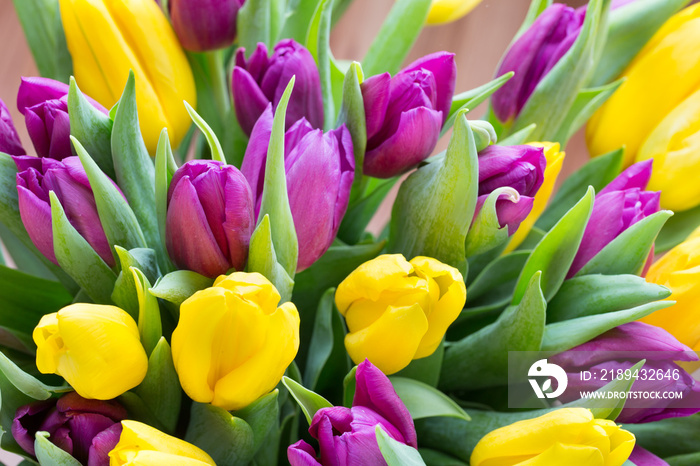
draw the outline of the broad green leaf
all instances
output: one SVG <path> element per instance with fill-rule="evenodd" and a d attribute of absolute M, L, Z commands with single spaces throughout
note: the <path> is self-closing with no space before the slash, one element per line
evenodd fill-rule
<path fill-rule="evenodd" d="M 304 382 L 311 390 L 315 389 L 322 370 L 331 355 L 334 345 L 334 339 L 332 321 L 334 306 L 333 302 L 335 293 L 335 288 L 330 288 L 323 295 L 318 305 L 318 309 L 315 316 L 313 331 L 311 337 L 303 378 Z"/>
<path fill-rule="evenodd" d="M 249 424 L 242 419 L 234 416 L 225 410 L 212 405 L 194 402 L 192 405 L 190 421 L 185 436 L 185 441 L 189 442 L 207 452 L 217 464 L 222 465 L 241 466 L 249 464 L 255 453 L 255 442 L 253 430 Z"/>
<path fill-rule="evenodd" d="M 352 139 L 354 156 L 355 168 L 352 190 L 350 198 L 351 202 L 359 197 L 362 192 L 363 183 L 363 165 L 367 141 L 366 118 L 364 106 L 364 102 L 360 86 L 364 78 L 363 72 L 360 63 L 353 62 L 345 75 L 343 86 L 342 103 L 339 114 L 337 125 L 345 124 L 349 131 Z"/>
<path fill-rule="evenodd" d="M 130 268 L 134 267 L 146 272 L 146 276 L 153 281 L 157 278 L 157 266 L 155 266 L 155 255 L 151 249 L 135 249 L 128 251 L 116 245 L 115 250 L 117 254 L 118 262 L 120 271 L 117 277 L 111 296 L 112 301 L 119 307 L 126 311 L 136 320 L 138 320 L 139 312 L 139 305 L 136 282 Z"/>
<path fill-rule="evenodd" d="M 178 306 L 197 291 L 210 287 L 213 283 L 213 279 L 201 275 L 193 271 L 179 270 L 170 273 L 160 278 L 149 292 L 159 298 L 172 303 Z"/>
<path fill-rule="evenodd" d="M 160 311 L 157 299 L 150 291 L 151 286 L 148 280 L 141 270 L 134 267 L 130 267 L 136 287 L 139 308 L 138 321 L 138 326 L 141 340 L 147 355 L 150 355 L 162 337 L 162 328 Z"/>
<path fill-rule="evenodd" d="M 419 448 L 419 452 L 421 456 L 425 462 L 428 466 L 469 466 L 468 464 L 461 461 L 452 456 L 436 450 L 423 448 Z"/>
<path fill-rule="evenodd" d="M 61 204 L 53 191 L 49 192 L 51 208 L 53 241 L 56 258 L 61 267 L 87 294 L 97 304 L 110 304 L 112 291 L 117 277 L 107 264 L 103 261 L 90 245 L 75 229 L 68 220 Z"/>
<path fill-rule="evenodd" d="M 547 318 L 548 323 L 565 321 L 571 319 L 624 310 L 667 298 L 671 295 L 671 291 L 665 287 L 648 282 L 643 278 L 633 275 L 604 275 L 597 274 L 578 277 L 565 281 L 553 299 L 548 303 Z"/>
<path fill-rule="evenodd" d="M 141 398 L 164 427 L 166 433 L 174 434 L 179 416 L 182 396 L 179 380 L 174 366 L 170 347 L 164 337 L 161 337 L 149 357 L 147 374 L 141 384 L 134 389 L 135 393 Z"/>
<path fill-rule="evenodd" d="M 331 60 L 329 39 L 330 41 L 331 17 L 333 5 L 333 0 L 322 0 L 318 5 L 310 24 L 305 43 L 307 48 L 316 61 L 319 73 L 323 98 L 324 114 L 324 130 L 331 130 L 336 121 L 336 113 L 331 78 Z"/>
<path fill-rule="evenodd" d="M 398 441 L 389 436 L 379 424 L 375 429 L 378 445 L 381 453 L 388 466 L 426 466 L 417 449 Z"/>
<path fill-rule="evenodd" d="M 309 424 L 310 425 L 315 413 L 320 409 L 333 406 L 329 402 L 319 395 L 307 389 L 287 376 L 283 376 L 282 382 L 292 395 L 301 408 Z"/>
<path fill-rule="evenodd" d="M 530 255 L 530 251 L 514 251 L 514 252 L 501 256 L 490 262 L 474 280 L 469 283 L 467 290 L 467 305 L 470 307 L 486 301 L 492 301 L 492 298 L 510 297 L 514 289 L 515 282 L 519 276 L 522 269 Z"/>
<path fill-rule="evenodd" d="M 299 43 L 304 43 L 306 39 L 310 24 L 321 0 L 289 0 L 287 10 L 287 19 L 284 24 L 284 28 L 280 37 L 290 38 Z"/>
<path fill-rule="evenodd" d="M 251 54 L 259 42 L 265 43 L 269 51 L 272 49 L 276 43 L 285 21 L 286 6 L 286 2 L 282 0 L 246 0 L 239 11 L 237 18 L 238 44 L 246 49 L 247 55 Z"/>
<path fill-rule="evenodd" d="M 396 392 L 403 402 L 414 420 L 417 419 L 431 417 L 455 417 L 467 420 L 471 420 L 465 411 L 454 401 L 436 388 L 416 380 L 402 377 L 392 376 L 390 380 Z"/>
<path fill-rule="evenodd" d="M 387 72 L 395 74 L 400 68 L 423 27 L 431 5 L 431 0 L 397 0 L 371 45 L 362 63 L 366 75 L 371 76 Z"/>
<path fill-rule="evenodd" d="M 700 452 L 683 455 L 679 455 L 663 459 L 667 462 L 669 466 L 697 466 L 700 462 Z M 645 466 L 643 465 L 634 465 L 637 466 Z"/>
<path fill-rule="evenodd" d="M 156 152 L 155 163 L 155 197 L 157 221 L 160 239 L 161 244 L 166 245 L 166 232 L 167 206 L 168 202 L 167 197 L 171 179 L 178 168 L 174 159 L 167 130 L 167 128 L 163 128 L 161 132 Z M 171 271 L 173 267 L 167 256 L 159 256 L 159 264 L 164 271 Z"/>
<path fill-rule="evenodd" d="M 515 72 L 509 72 L 500 76 L 485 84 L 478 87 L 454 96 L 452 102 L 446 122 L 443 126 L 442 135 L 453 126 L 455 117 L 459 111 L 463 109 L 468 111 L 472 110 L 486 100 L 514 76 Z"/>
<path fill-rule="evenodd" d="M 501 196 L 505 196 L 507 200 L 513 203 L 519 202 L 520 196 L 516 189 L 509 187 L 502 187 L 496 189 L 488 195 L 481 209 L 474 219 L 467 235 L 466 239 L 465 256 L 469 257 L 481 254 L 498 246 L 506 242 L 509 237 L 508 230 L 508 226 L 501 227 L 498 217 L 496 206 L 497 201 L 501 199 Z"/>
<path fill-rule="evenodd" d="M 700 227 L 700 206 L 684 211 L 674 212 L 674 214 L 665 224 L 658 236 L 655 243 L 655 252 L 660 253 L 665 252 L 671 249 L 686 240 L 694 230 Z"/>
<path fill-rule="evenodd" d="M 524 144 L 533 140 L 531 136 L 537 126 L 535 123 L 533 123 L 511 134 L 506 137 L 499 140 L 498 144 L 504 146 L 515 145 L 519 145 Z"/>
<path fill-rule="evenodd" d="M 6 252 L 1 255 L 3 259 L 2 264 L 5 265 L 11 260 L 16 269 L 33 276 L 51 281 L 56 281 L 57 277 L 52 272 L 36 254 L 32 250 L 25 246 L 21 240 L 4 225 L 0 221 L 0 240 L 5 247 Z"/>
<path fill-rule="evenodd" d="M 680 455 L 696 454 L 700 449 L 700 416 L 696 414 L 688 417 L 672 417 L 654 422 L 639 424 L 625 424 L 624 428 L 632 432 L 637 439 L 637 443 L 658 456 L 664 458 Z"/>
<path fill-rule="evenodd" d="M 523 268 L 514 293 L 513 303 L 517 304 L 523 295 L 533 274 L 537 271 L 542 271 L 542 290 L 546 300 L 549 301 L 556 293 L 563 282 L 573 261 L 581 241 L 589 218 L 591 214 L 594 200 L 594 190 L 590 187 L 585 196 L 561 218 L 557 224 L 548 232 L 532 252 Z"/>
<path fill-rule="evenodd" d="M 54 387 L 44 384 L 34 377 L 28 374 L 21 369 L 1 351 L 0 353 L 0 371 L 5 379 L 15 387 L 19 391 L 23 394 L 35 400 L 45 400 L 49 398 L 53 392 L 63 390 L 63 387 Z"/>
<path fill-rule="evenodd" d="M 226 163 L 226 159 L 220 143 L 215 133 L 209 125 L 192 107 L 189 103 L 184 102 L 185 108 L 195 124 L 203 134 L 210 148 L 212 160 Z"/>
<path fill-rule="evenodd" d="M 346 375 L 343 380 L 343 404 L 346 408 L 352 406 L 353 401 L 356 388 L 356 377 L 357 366 L 354 366 Z"/>
<path fill-rule="evenodd" d="M 294 281 L 284 268 L 278 261 L 277 256 L 273 242 L 274 242 L 269 215 L 266 213 L 252 234 L 250 242 L 247 268 L 248 272 L 256 272 L 260 273 L 273 283 L 279 292 L 282 298 L 282 303 L 290 300 L 294 286 Z"/>
<path fill-rule="evenodd" d="M 362 236 L 367 226 L 375 214 L 377 210 L 385 198 L 399 179 L 400 178 L 396 177 L 385 180 L 379 180 L 375 183 L 372 182 L 377 179 L 371 179 L 367 184 L 365 195 L 355 201 L 350 203 L 341 223 L 338 233 L 338 238 L 349 244 L 356 244 Z"/>
<path fill-rule="evenodd" d="M 137 394 L 135 389 L 124 393 L 116 399 L 127 409 L 129 419 L 141 422 L 162 431 L 166 431 L 167 429 L 155 415 L 152 408 Z"/>
<path fill-rule="evenodd" d="M 252 428 L 254 440 L 253 449 L 257 453 L 263 445 L 265 440 L 269 433 L 277 427 L 279 413 L 278 398 L 279 390 L 275 389 L 274 391 L 260 398 L 250 405 L 242 410 L 234 412 L 234 416 L 241 418 Z M 270 446 L 265 445 L 266 448 Z"/>
<path fill-rule="evenodd" d="M 37 459 L 41 465 L 60 466 L 81 466 L 81 463 L 71 455 L 48 440 L 50 435 L 49 432 L 40 431 L 35 433 L 35 441 L 34 446 Z"/>
<path fill-rule="evenodd" d="M 541 351 L 548 351 L 559 352 L 567 350 L 584 343 L 613 328 L 626 323 L 638 320 L 658 310 L 672 306 L 676 301 L 657 301 L 629 309 L 596 315 L 587 316 L 550 324 L 545 327 Z"/>
<path fill-rule="evenodd" d="M 438 385 L 444 357 L 445 345 L 443 340 L 432 355 L 422 358 L 413 360 L 403 369 L 392 376 L 397 377 L 415 380 L 423 383 L 435 388 Z"/>

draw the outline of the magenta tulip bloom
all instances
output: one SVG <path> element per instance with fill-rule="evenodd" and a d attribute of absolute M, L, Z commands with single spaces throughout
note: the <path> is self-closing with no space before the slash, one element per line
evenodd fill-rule
<path fill-rule="evenodd" d="M 21 143 L 8 109 L 4 102 L 0 98 L 0 152 L 3 152 L 9 155 L 24 155 L 26 152 Z"/>
<path fill-rule="evenodd" d="M 319 72 L 312 56 L 306 48 L 291 39 L 286 39 L 279 42 L 274 48 L 273 55 L 268 57 L 268 49 L 260 42 L 249 58 L 245 59 L 245 49 L 241 48 L 236 53 L 232 82 L 233 97 L 236 114 L 239 123 L 246 134 L 250 135 L 256 122 L 270 102 L 276 108 L 291 78 L 295 75 L 295 84 L 289 102 L 286 115 L 286 128 L 304 117 L 313 128 L 322 128 L 324 123 L 324 114 Z"/>
<path fill-rule="evenodd" d="M 604 369 L 608 374 L 612 371 L 631 369 L 640 359 L 647 359 L 643 369 L 649 372 L 667 374 L 671 377 L 638 378 L 632 385 L 631 392 L 647 393 L 654 392 L 668 393 L 673 392 L 683 392 L 683 398 L 667 398 L 640 399 L 628 403 L 617 418 L 617 422 L 626 423 L 640 423 L 651 422 L 671 417 L 687 416 L 700 412 L 700 383 L 673 361 L 698 361 L 698 357 L 690 348 L 679 342 L 664 329 L 640 322 L 631 322 L 613 329 L 588 342 L 551 358 L 552 362 L 562 367 L 568 374 L 568 386 L 566 392 L 559 399 L 565 402 L 580 398 L 580 392 L 594 391 L 611 381 L 598 379 L 582 380 L 581 371 L 595 371 L 600 375 Z M 677 380 L 672 377 L 674 373 L 678 375 Z"/>
<path fill-rule="evenodd" d="M 432 152 L 439 138 L 441 129 L 448 115 L 455 87 L 456 67 L 453 54 L 445 52 L 438 52 L 419 59 L 401 71 L 393 78 L 387 73 L 371 77 L 362 83 L 361 87 L 364 100 L 367 128 L 367 145 L 363 168 L 365 174 L 380 178 L 389 178 L 405 172 L 427 158 Z"/>
<path fill-rule="evenodd" d="M 245 0 L 170 0 L 168 6 L 173 27 L 183 48 L 195 52 L 202 52 L 214 50 L 230 46 L 236 38 L 236 21 L 238 12 Z"/>
<path fill-rule="evenodd" d="M 375 428 L 378 424 L 393 439 L 417 449 L 417 439 L 414 424 L 407 409 L 394 390 L 388 378 L 378 369 L 367 360 L 357 366 L 356 379 L 356 390 L 351 408 L 340 407 L 324 408 L 316 412 L 308 432 L 319 442 L 320 457 L 317 457 L 313 447 L 303 440 L 292 445 L 287 449 L 288 459 L 292 466 L 353 466 L 386 464 L 377 444 Z"/>
<path fill-rule="evenodd" d="M 103 401 L 86 399 L 71 391 L 57 400 L 51 399 L 34 403 L 20 407 L 17 411 L 12 426 L 12 435 L 20 446 L 28 453 L 35 455 L 34 444 L 36 431 L 45 431 L 50 434 L 49 440 L 57 446 L 73 456 L 82 464 L 88 466 L 108 466 L 110 461 L 108 454 L 118 442 L 121 432 L 121 420 L 126 419 L 127 412 L 117 401 Z"/>
<path fill-rule="evenodd" d="M 313 127 L 306 119 L 300 119 L 285 134 L 285 167 L 288 196 L 299 245 L 299 253 L 297 271 L 306 269 L 325 253 L 335 237 L 348 205 L 351 186 L 354 178 L 354 161 L 352 140 L 349 132 L 344 125 L 327 133 Z M 241 169 L 252 189 L 255 200 L 256 218 L 259 213 L 262 196 L 264 175 L 273 117 L 270 104 L 253 130 Z"/>
<path fill-rule="evenodd" d="M 513 203 L 504 193 L 496 204 L 497 215 L 501 228 L 508 226 L 508 231 L 511 236 L 531 211 L 535 196 L 544 181 L 544 173 L 546 166 L 546 161 L 543 148 L 526 145 L 512 146 L 503 146 L 491 145 L 479 152 L 479 188 L 475 216 L 479 212 L 490 193 L 499 188 L 510 187 L 516 190 L 520 195 L 519 202 Z"/>
<path fill-rule="evenodd" d="M 104 261 L 112 267 L 115 263 L 113 255 L 100 221 L 93 193 L 86 174 L 78 157 L 72 156 L 59 160 L 29 156 L 17 156 L 13 158 L 18 169 L 17 177 L 16 175 L 20 216 L 30 238 L 39 251 L 52 262 L 58 265 L 53 246 L 52 222 L 49 192 L 53 191 L 60 202 L 71 225 L 81 234 Z"/>
<path fill-rule="evenodd" d="M 634 164 L 622 173 L 600 192 L 596 196 L 592 213 L 584 233 L 583 239 L 567 276 L 568 279 L 573 276 L 589 261 L 609 243 L 630 227 L 641 220 L 659 211 L 660 192 L 645 191 L 652 172 L 652 159 Z M 648 258 L 653 258 L 653 248 Z"/>
<path fill-rule="evenodd" d="M 37 153 L 41 157 L 48 157 L 59 160 L 73 155 L 71 150 L 69 118 L 67 104 L 68 85 L 48 78 L 31 77 L 22 79 L 17 98 L 17 105 L 19 110 L 25 117 L 26 126 Z M 88 98 L 89 102 L 96 108 L 106 114 L 107 110 L 98 103 L 92 99 Z"/>
<path fill-rule="evenodd" d="M 233 268 L 239 271 L 243 269 L 247 260 L 250 238 L 255 226 L 253 212 L 253 199 L 250 187 L 245 178 L 236 167 L 212 160 L 195 160 L 186 163 L 177 170 L 172 179 L 168 193 L 168 206 L 166 222 L 166 245 L 170 257 L 179 268 L 191 270 L 209 277 L 215 277 Z"/>
<path fill-rule="evenodd" d="M 670 466 L 667 462 L 648 451 L 637 444 L 634 448 L 632 453 L 629 458 L 629 461 L 635 465 L 642 466 Z"/>

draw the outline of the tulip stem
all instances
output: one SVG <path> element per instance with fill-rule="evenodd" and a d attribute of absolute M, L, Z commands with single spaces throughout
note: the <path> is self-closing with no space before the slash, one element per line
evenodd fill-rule
<path fill-rule="evenodd" d="M 224 127 L 231 109 L 231 99 L 228 90 L 228 81 L 225 70 L 222 50 L 216 50 L 205 54 L 210 77 L 211 84 L 215 94 L 215 103 L 220 119 L 222 128 Z"/>

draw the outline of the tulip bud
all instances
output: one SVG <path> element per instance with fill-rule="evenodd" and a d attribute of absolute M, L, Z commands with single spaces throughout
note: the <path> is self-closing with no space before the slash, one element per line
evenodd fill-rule
<path fill-rule="evenodd" d="M 289 302 L 277 307 L 281 297 L 274 286 L 264 277 L 257 273 L 236 272 L 230 275 L 218 277 L 212 287 L 197 292 L 181 304 L 179 322 L 172 336 L 172 351 L 174 364 L 184 391 L 192 399 L 201 403 L 208 403 L 229 410 L 242 409 L 272 390 L 278 384 L 287 368 L 297 354 L 299 343 L 299 315 L 293 303 Z"/>
<path fill-rule="evenodd" d="M 305 270 L 327 251 L 335 237 L 348 205 L 354 174 L 354 161 L 352 139 L 345 125 L 324 134 L 322 130 L 313 128 L 306 119 L 301 118 L 285 133 L 285 169 L 289 202 L 299 244 L 297 271 Z M 263 191 L 263 183 L 273 119 L 271 104 L 266 110 L 255 125 L 241 168 L 254 194 L 256 218 L 259 214 Z"/>
<path fill-rule="evenodd" d="M 417 257 L 408 262 L 401 254 L 383 255 L 364 263 L 354 271 L 338 286 L 335 297 L 336 306 L 346 320 L 349 331 L 345 338 L 345 346 L 352 360 L 357 363 L 368 359 L 386 374 L 395 373 L 407 366 L 412 360 L 430 356 L 436 350 L 449 326 L 459 315 L 466 300 L 466 288 L 461 274 L 454 268 L 428 257 Z"/>
<path fill-rule="evenodd" d="M 415 428 L 410 415 L 404 404 L 397 395 L 389 379 L 366 359 L 356 367 L 356 390 L 351 408 L 341 407 L 322 408 L 315 413 L 308 432 L 320 443 L 320 458 L 316 459 L 316 454 L 312 446 L 302 440 L 287 448 L 288 459 L 292 466 L 322 465 L 349 466 L 364 464 L 386 464 L 377 442 L 375 429 L 378 424 L 392 439 L 417 449 L 417 440 Z"/>
<path fill-rule="evenodd" d="M 86 399 L 74 392 L 70 392 L 57 400 L 51 399 L 34 403 L 20 407 L 17 411 L 12 426 L 12 435 L 20 446 L 31 455 L 35 454 L 34 445 L 36 432 L 41 431 L 48 432 L 50 441 L 82 463 L 91 466 L 109 466 L 108 452 L 117 444 L 122 429 L 120 422 L 128 416 L 126 410 L 117 401 L 102 401 Z"/>
<path fill-rule="evenodd" d="M 673 361 L 698 361 L 698 357 L 690 348 L 682 344 L 666 331 L 660 328 L 640 322 L 631 322 L 613 329 L 586 343 L 552 357 L 552 362 L 563 368 L 568 374 L 568 384 L 566 392 L 559 398 L 562 402 L 572 401 L 579 398 L 580 393 L 594 391 L 604 386 L 608 381 L 595 378 L 586 381 L 581 378 L 582 371 L 617 373 L 630 369 L 642 358 L 647 361 L 641 370 L 656 373 L 677 373 L 678 377 L 646 379 L 642 378 L 635 380 L 630 390 L 630 400 L 642 400 L 629 402 L 622 410 L 616 420 L 623 423 L 638 423 L 651 422 L 671 417 L 687 416 L 700 411 L 700 383 Z M 644 400 L 643 395 L 650 392 L 667 393 L 682 393 L 681 398 L 659 396 L 659 398 Z M 630 352 L 636 356 L 630 360 Z"/>
<path fill-rule="evenodd" d="M 533 419 L 524 420 L 492 431 L 481 439 L 473 451 L 470 462 L 471 466 L 484 466 L 494 464 L 505 466 L 514 466 L 519 464 L 548 465 L 572 465 L 595 464 L 610 466 L 622 466 L 630 455 L 635 445 L 635 436 L 609 420 L 595 419 L 591 411 L 583 408 L 562 408 Z"/>
<path fill-rule="evenodd" d="M 119 100 L 131 69 L 135 75 L 136 95 L 140 128 L 146 146 L 151 154 L 155 153 L 160 132 L 166 126 L 174 147 L 178 146 L 192 124 L 191 119 L 183 105 L 183 99 L 195 107 L 196 101 L 196 88 L 191 68 L 171 26 L 156 2 L 139 0 L 60 0 L 60 12 L 69 52 L 72 58 L 76 81 L 81 89 L 106 107 L 111 107 Z"/>
<path fill-rule="evenodd" d="M 246 263 L 249 243 L 254 227 L 252 194 L 247 181 L 238 169 L 233 166 L 210 160 L 194 160 L 186 163 L 178 169 L 172 178 L 168 193 L 168 207 L 166 221 L 166 244 L 169 255 L 175 264 L 180 268 L 192 270 L 209 277 L 215 277 L 231 269 L 242 270 Z"/>
<path fill-rule="evenodd" d="M 230 46 L 236 38 L 236 22 L 238 11 L 245 0 L 170 0 L 168 6 L 173 27 L 183 47 L 189 51 L 202 52 L 214 50 Z"/>
<path fill-rule="evenodd" d="M 645 190 L 652 171 L 651 161 L 638 163 L 628 168 L 596 195 L 592 212 L 585 230 L 584 235 L 567 277 L 572 277 L 590 260 L 608 244 L 623 232 L 636 223 L 660 210 L 659 203 L 660 193 Z M 653 259 L 653 249 L 649 257 Z"/>
<path fill-rule="evenodd" d="M 389 178 L 400 174 L 415 166 L 430 155 L 438 141 L 441 129 L 448 116 L 455 87 L 456 69 L 453 53 L 439 52 L 424 57 L 412 63 L 392 78 L 388 73 L 371 77 L 362 83 L 361 87 L 365 108 L 367 132 L 367 145 L 363 168 L 365 174 L 380 178 Z"/>
<path fill-rule="evenodd" d="M 319 73 L 313 57 L 307 49 L 290 38 L 279 42 L 274 48 L 272 56 L 268 57 L 267 47 L 260 42 L 249 58 L 245 59 L 245 48 L 240 48 L 236 54 L 232 82 L 234 104 L 237 118 L 244 132 L 250 135 L 256 122 L 270 103 L 276 108 L 291 78 L 295 75 L 295 83 L 286 112 L 286 128 L 302 118 L 306 118 L 312 128 L 322 128 L 324 121 L 323 101 Z"/>
<path fill-rule="evenodd" d="M 68 306 L 55 313 L 43 316 L 33 333 L 33 339 L 37 347 L 36 365 L 40 372 L 46 374 L 53 373 L 61 376 L 84 398 L 103 400 L 112 399 L 139 385 L 146 375 L 148 359 L 140 340 L 138 327 L 132 317 L 120 308 L 113 306 L 80 303 Z"/>
<path fill-rule="evenodd" d="M 515 203 L 505 195 L 496 202 L 496 210 L 501 228 L 508 226 L 508 232 L 511 236 L 531 211 L 535 197 L 543 182 L 547 163 L 543 148 L 525 145 L 517 146 L 499 146 L 493 145 L 486 148 L 479 153 L 479 187 L 475 217 L 481 209 L 489 194 L 498 188 L 511 187 L 521 195 Z"/>
<path fill-rule="evenodd" d="M 18 110 L 24 115 L 27 129 L 39 157 L 47 157 L 59 160 L 72 156 L 70 136 L 70 125 L 67 104 L 69 85 L 47 78 L 31 77 L 22 79 L 18 93 L 17 100 Z M 108 111 L 101 105 L 89 97 L 88 102 L 107 116 Z"/>
<path fill-rule="evenodd" d="M 433 0 L 426 20 L 426 24 L 433 25 L 443 24 L 455 21 L 470 13 L 475 7 L 481 3 L 481 0 Z"/>
<path fill-rule="evenodd" d="M 170 436 L 146 424 L 130 420 L 123 420 L 122 425 L 122 432 L 117 445 L 109 454 L 111 466 L 143 465 L 154 466 L 178 465 L 187 466 L 216 466 L 211 457 L 201 449 L 189 443 L 175 437 Z"/>
<path fill-rule="evenodd" d="M 18 156 L 13 158 L 18 168 L 17 183 L 20 216 L 30 238 L 39 251 L 52 262 L 58 265 L 54 251 L 51 210 L 48 192 L 53 191 L 61 203 L 71 224 L 86 240 L 106 263 L 112 267 L 115 263 L 112 252 L 99 218 L 93 193 L 86 174 L 78 157 L 74 156 L 68 157 L 60 161 L 48 158 L 40 158 L 29 156 Z"/>
<path fill-rule="evenodd" d="M 23 148 L 20 140 L 7 107 L 2 99 L 0 99 L 0 151 L 10 155 L 23 155 L 27 152 Z"/>

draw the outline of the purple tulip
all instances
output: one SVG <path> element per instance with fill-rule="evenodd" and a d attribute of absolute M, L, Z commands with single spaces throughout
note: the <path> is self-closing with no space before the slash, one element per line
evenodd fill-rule
<path fill-rule="evenodd" d="M 319 442 L 320 458 L 317 458 L 313 447 L 303 440 L 288 447 L 288 459 L 292 466 L 345 466 L 386 464 L 378 446 L 375 429 L 378 424 L 393 439 L 417 449 L 417 439 L 414 424 L 407 409 L 394 390 L 388 378 L 378 369 L 367 360 L 357 366 L 356 379 L 356 388 L 352 408 L 339 407 L 323 408 L 316 412 L 308 432 Z"/>
<path fill-rule="evenodd" d="M 535 196 L 544 181 L 544 173 L 546 166 L 546 161 L 543 148 L 526 145 L 514 146 L 503 146 L 491 145 L 479 152 L 479 195 L 477 199 L 476 217 L 490 193 L 499 188 L 510 187 L 516 190 L 521 196 L 516 203 L 509 199 L 507 194 L 502 194 L 496 204 L 496 209 L 499 223 L 502 228 L 508 225 L 508 232 L 511 236 L 531 211 Z"/>
<path fill-rule="evenodd" d="M 8 109 L 4 102 L 0 98 L 0 152 L 3 152 L 9 155 L 23 155 L 27 153 L 22 146 Z"/>
<path fill-rule="evenodd" d="M 249 59 L 245 59 L 245 48 L 240 48 L 236 53 L 232 82 L 233 97 L 237 119 L 245 133 L 250 135 L 256 122 L 270 102 L 276 108 L 291 78 L 295 76 L 295 84 L 289 102 L 286 115 L 286 124 L 288 128 L 301 118 L 305 118 L 313 128 L 322 128 L 324 121 L 323 101 L 319 73 L 315 62 L 309 51 L 292 39 L 286 39 L 279 42 L 274 48 L 272 56 L 268 57 L 268 51 L 264 43 L 259 43 Z"/>
<path fill-rule="evenodd" d="M 17 156 L 13 158 L 18 169 L 17 177 L 16 175 L 20 216 L 30 238 L 39 251 L 52 262 L 58 265 L 54 252 L 51 211 L 49 193 L 53 191 L 60 202 L 71 225 L 81 234 L 104 261 L 112 267 L 115 263 L 112 252 L 99 218 L 93 193 L 86 174 L 78 157 L 72 156 L 59 160 L 29 156 Z"/>
<path fill-rule="evenodd" d="M 602 370 L 614 371 L 631 369 L 640 359 L 647 359 L 643 369 L 664 374 L 678 374 L 678 381 L 670 377 L 638 379 L 632 385 L 631 392 L 647 393 L 652 392 L 683 392 L 682 399 L 636 399 L 631 407 L 624 407 L 616 422 L 629 423 L 640 423 L 651 422 L 671 417 L 688 416 L 700 411 L 700 383 L 673 361 L 698 361 L 698 357 L 690 348 L 679 342 L 664 329 L 640 322 L 631 322 L 613 329 L 588 342 L 551 358 L 552 362 L 562 367 L 568 374 L 569 383 L 566 392 L 559 399 L 564 402 L 578 399 L 581 392 L 594 391 L 611 381 L 598 379 L 582 380 L 581 371 L 596 371 L 600 374 Z"/>
<path fill-rule="evenodd" d="M 22 79 L 17 98 L 17 105 L 19 110 L 25 117 L 26 126 L 37 153 L 41 157 L 47 157 L 59 160 L 71 156 L 70 127 L 67 103 L 68 85 L 48 78 L 31 77 Z M 88 98 L 89 102 L 96 108 L 106 114 L 107 110 L 98 103 L 92 99 Z"/>
<path fill-rule="evenodd" d="M 306 269 L 325 253 L 335 237 L 348 205 L 350 192 L 354 176 L 354 160 L 351 136 L 345 125 L 324 134 L 322 130 L 313 128 L 306 119 L 301 118 L 287 131 L 285 137 L 285 169 L 289 201 L 299 245 L 298 271 Z M 241 168 L 242 172 L 250 183 L 255 199 L 255 212 L 258 217 L 262 196 L 265 167 L 273 120 L 272 107 L 269 105 L 255 126 Z"/>
<path fill-rule="evenodd" d="M 667 462 L 648 451 L 637 444 L 634 448 L 628 460 L 635 465 L 642 466 L 670 466 Z"/>
<path fill-rule="evenodd" d="M 236 21 L 238 12 L 245 0 L 170 0 L 168 5 L 173 27 L 183 48 L 195 52 L 203 52 L 228 47 L 233 43 L 236 37 Z"/>
<path fill-rule="evenodd" d="M 361 87 L 364 101 L 367 129 L 367 145 L 363 168 L 365 174 L 380 178 L 389 178 L 400 174 L 415 166 L 429 156 L 437 144 L 442 126 L 447 119 L 455 87 L 456 67 L 453 54 L 445 52 L 438 52 L 419 59 L 401 71 L 393 78 L 387 73 L 371 77 L 362 83 Z"/>
<path fill-rule="evenodd" d="M 22 449 L 34 456 L 34 443 L 36 431 L 45 431 L 50 434 L 49 440 L 57 446 L 73 456 L 82 464 L 88 466 L 108 466 L 110 461 L 108 454 L 118 442 L 121 432 L 121 420 L 126 419 L 127 412 L 117 401 L 105 401 L 84 399 L 75 392 L 71 392 L 57 400 L 53 399 L 33 403 L 21 407 L 17 410 L 12 426 L 12 435 Z"/>
<path fill-rule="evenodd" d="M 574 276 L 577 272 L 608 244 L 623 232 L 636 223 L 660 210 L 659 202 L 660 198 L 660 192 L 645 191 L 652 172 L 652 159 L 634 164 L 622 173 L 600 192 L 596 196 L 592 213 L 584 233 L 581 244 L 566 278 Z M 653 247 L 648 259 L 653 258 Z"/>
<path fill-rule="evenodd" d="M 179 268 L 191 270 L 209 277 L 215 277 L 233 268 L 240 271 L 244 268 L 247 258 L 250 239 L 255 226 L 253 212 L 253 199 L 250 187 L 245 178 L 236 167 L 212 160 L 195 160 L 186 163 L 177 170 L 172 179 L 168 193 L 168 206 L 166 222 L 166 246 L 171 259 Z"/>

